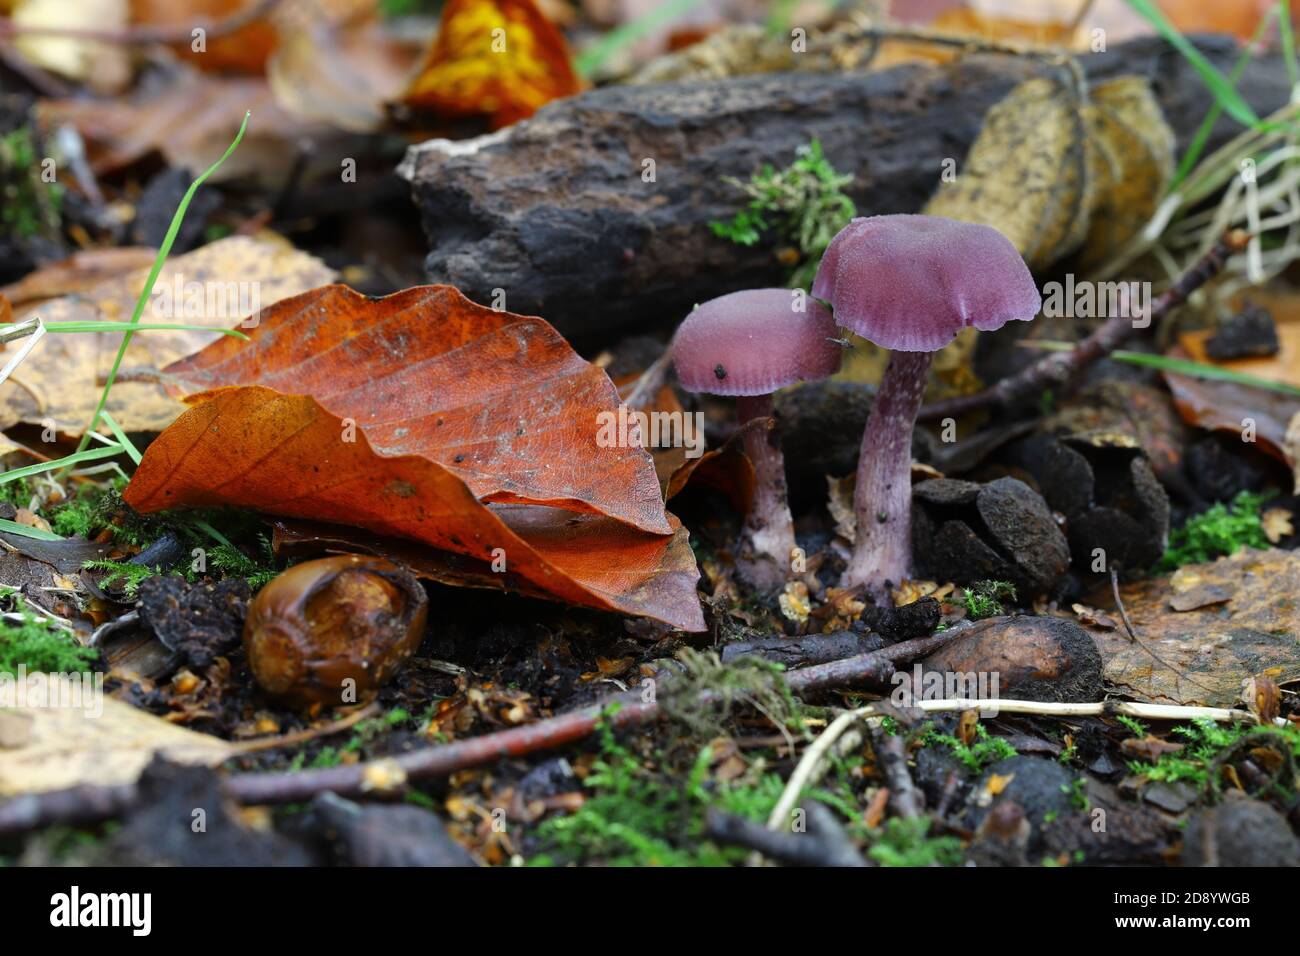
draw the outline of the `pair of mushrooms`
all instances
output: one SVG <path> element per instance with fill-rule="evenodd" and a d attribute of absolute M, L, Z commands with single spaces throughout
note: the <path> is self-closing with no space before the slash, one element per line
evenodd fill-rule
<path fill-rule="evenodd" d="M 887 599 L 888 587 L 910 576 L 911 440 L 933 353 L 949 343 L 966 326 L 992 332 L 1012 320 L 1032 320 L 1042 303 L 1028 268 L 1010 241 L 992 227 L 921 215 L 886 215 L 855 219 L 832 240 L 820 264 L 809 299 L 796 289 L 760 289 L 729 294 L 698 305 L 681 325 L 671 347 L 680 383 L 689 391 L 736 397 L 740 423 L 771 416 L 771 393 L 789 384 L 826 378 L 839 370 L 842 351 L 835 334 L 841 326 L 891 352 L 862 440 L 855 493 L 856 541 L 840 586 L 864 590 L 880 605 Z M 784 460 L 776 435 L 755 427 L 746 432 L 743 443 L 756 475 L 755 498 L 744 525 L 736 562 L 743 577 L 759 590 L 775 589 L 792 577 L 792 554 L 796 545 L 786 493 Z"/>

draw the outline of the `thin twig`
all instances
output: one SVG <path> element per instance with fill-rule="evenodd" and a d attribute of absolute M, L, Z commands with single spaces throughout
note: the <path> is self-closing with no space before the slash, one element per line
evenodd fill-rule
<path fill-rule="evenodd" d="M 1118 570 L 1112 566 L 1110 576 L 1114 600 L 1130 640 L 1141 648 L 1162 666 L 1173 672 L 1181 679 L 1185 680 L 1202 689 L 1214 693 L 1214 689 L 1200 683 L 1166 661 L 1138 637 L 1129 617 L 1120 592 L 1118 581 Z"/>
<path fill-rule="evenodd" d="M 291 733 L 276 735 L 248 740 L 236 745 L 236 752 L 240 754 L 265 751 L 308 742 L 339 733 L 352 727 L 361 721 L 378 714 L 380 709 L 377 702 L 372 702 L 344 718 L 317 727 Z"/>
<path fill-rule="evenodd" d="M 870 724 L 873 746 L 877 761 L 889 787 L 889 805 L 899 817 L 914 818 L 924 815 L 924 798 L 913 780 L 907 765 L 906 740 L 902 735 L 888 735 L 878 723 Z"/>
<path fill-rule="evenodd" d="M 642 372 L 632 385 L 623 402 L 630 410 L 641 410 L 650 408 L 658 393 L 668 379 L 668 370 L 672 363 L 671 349 L 665 349 L 664 353 Z"/>
<path fill-rule="evenodd" d="M 776 830 L 788 827 L 792 812 L 805 788 L 811 784 L 825 757 L 833 745 L 853 727 L 863 719 L 860 709 L 847 711 L 837 716 L 805 751 L 789 778 L 781 795 L 770 814 L 767 823 L 768 829 Z M 856 738 L 859 743 L 862 738 L 858 734 Z"/>
<path fill-rule="evenodd" d="M 1045 389 L 1064 387 L 1073 380 L 1092 362 L 1107 355 L 1126 342 L 1139 328 L 1131 316 L 1117 315 L 1109 318 L 1069 352 L 1050 353 L 1017 373 L 980 392 L 946 399 L 923 406 L 917 418 L 929 420 L 957 416 L 986 407 L 1004 407 L 1017 402 L 1033 399 Z M 1152 304 L 1149 319 L 1142 327 L 1154 325 L 1222 269 L 1228 258 L 1246 247 L 1249 237 L 1243 230 L 1232 230 L 1221 237 L 1219 241 Z"/>

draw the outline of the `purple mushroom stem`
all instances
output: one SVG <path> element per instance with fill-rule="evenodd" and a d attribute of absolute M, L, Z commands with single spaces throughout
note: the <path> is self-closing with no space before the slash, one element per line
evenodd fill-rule
<path fill-rule="evenodd" d="M 837 329 L 830 311 L 798 290 L 771 288 L 730 293 L 700 304 L 687 316 L 677 331 L 671 349 L 680 384 L 686 391 L 736 397 L 739 424 L 772 416 L 772 395 L 776 390 L 802 382 L 824 379 L 840 369 L 841 348 L 832 341 Z M 755 471 L 754 497 L 742 529 L 735 562 L 739 576 L 760 592 L 778 590 L 796 573 L 793 554 L 796 544 L 788 502 L 784 460 L 776 431 L 752 426 L 744 432 L 744 450 Z"/>
<path fill-rule="evenodd" d="M 844 586 L 864 588 L 880 606 L 887 599 L 886 582 L 899 583 L 911 574 L 911 460 L 912 435 L 925 388 L 932 355 L 928 352 L 892 352 L 863 435 L 857 474 L 854 502 L 857 523 L 855 547 L 841 581 Z"/>
<path fill-rule="evenodd" d="M 855 219 L 835 236 L 821 260 L 811 294 L 831 305 L 836 323 L 892 353 L 863 435 L 855 494 L 856 537 L 853 552 L 841 580 L 841 586 L 864 589 L 879 604 L 887 603 L 889 585 L 900 583 L 911 575 L 911 441 L 933 353 L 949 344 L 965 328 L 994 332 L 1009 321 L 1031 321 L 1041 308 L 1041 298 L 1026 264 L 1008 238 L 989 226 L 924 215 L 887 215 Z"/>
<path fill-rule="evenodd" d="M 741 541 L 736 560 L 743 576 L 758 588 L 765 589 L 780 588 L 791 575 L 792 553 L 796 547 L 792 516 L 788 504 L 784 456 L 775 431 L 767 428 L 749 428 L 743 438 L 745 454 L 752 464 L 755 474 L 754 498 L 742 528 Z M 738 396 L 736 400 L 738 420 L 743 425 L 755 419 L 772 417 L 772 397 L 768 395 Z"/>

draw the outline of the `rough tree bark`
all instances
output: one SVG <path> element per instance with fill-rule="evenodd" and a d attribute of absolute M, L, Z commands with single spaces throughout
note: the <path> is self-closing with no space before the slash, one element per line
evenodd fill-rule
<path fill-rule="evenodd" d="M 465 141 L 434 140 L 412 147 L 398 171 L 410 182 L 432 250 L 425 264 L 430 281 L 454 284 L 476 301 L 521 313 L 542 315 L 581 345 L 607 341 L 622 331 L 674 325 L 694 303 L 738 289 L 780 284 L 785 271 L 768 244 L 745 249 L 712 236 L 708 222 L 728 218 L 739 207 L 740 195 L 723 177 L 746 179 L 763 164 L 788 165 L 797 147 L 817 137 L 834 167 L 855 177 L 849 191 L 863 214 L 918 211 L 936 187 L 944 158 L 962 159 L 981 126 L 984 113 L 1021 81 L 1054 68 L 1037 59 L 974 54 L 947 66 L 907 65 L 872 73 L 782 73 L 684 85 L 606 87 L 549 105 L 533 118 L 495 134 Z M 1181 145 L 1187 143 L 1212 103 L 1210 95 L 1186 62 L 1161 40 L 1142 38 L 1081 59 L 1090 80 L 1135 73 L 1148 77 Z M 1238 87 L 1261 116 L 1286 104 L 1286 74 L 1276 56 L 1253 59 Z M 1197 41 L 1211 62 L 1227 73 L 1238 53 L 1229 38 L 1205 37 Z M 1217 127 L 1209 147 L 1223 143 L 1235 130 L 1226 118 Z"/>

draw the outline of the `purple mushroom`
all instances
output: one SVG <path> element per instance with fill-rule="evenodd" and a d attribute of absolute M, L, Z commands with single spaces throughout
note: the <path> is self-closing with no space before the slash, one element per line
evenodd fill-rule
<path fill-rule="evenodd" d="M 671 348 L 681 386 L 692 392 L 736 397 L 740 423 L 772 415 L 772 392 L 800 381 L 822 379 L 838 371 L 843 349 L 834 340 L 837 326 L 828 309 L 799 290 L 773 288 L 737 292 L 716 298 L 696 307 L 679 327 Z M 778 588 L 792 575 L 792 553 L 796 544 L 786 491 L 785 464 L 776 433 L 758 428 L 747 431 L 743 445 L 756 473 L 755 496 L 743 529 L 736 563 L 743 578 L 756 588 L 767 590 Z"/>
<path fill-rule="evenodd" d="M 862 441 L 854 504 L 857 523 L 856 545 L 840 584 L 865 589 L 879 604 L 886 600 L 888 586 L 910 575 L 911 439 L 933 352 L 950 343 L 965 326 L 992 332 L 1012 320 L 1033 320 L 1042 305 L 1040 296 L 1026 264 L 1010 241 L 992 227 L 925 215 L 888 215 L 855 219 L 832 240 L 820 264 L 812 294 L 831 303 L 836 324 L 892 351 Z"/>

